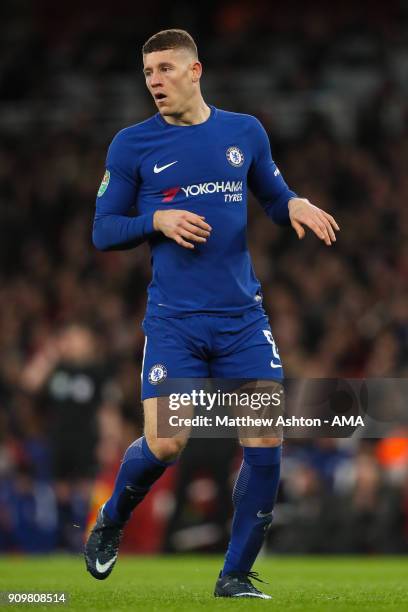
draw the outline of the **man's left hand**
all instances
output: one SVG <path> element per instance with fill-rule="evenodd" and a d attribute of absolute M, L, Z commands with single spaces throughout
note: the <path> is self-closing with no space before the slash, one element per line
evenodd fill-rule
<path fill-rule="evenodd" d="M 340 229 L 334 217 L 312 204 L 307 199 L 301 198 L 293 198 L 288 201 L 289 214 L 292 226 L 296 232 L 299 239 L 303 239 L 305 235 L 305 230 L 303 226 L 306 226 L 314 232 L 318 238 L 324 241 L 327 246 L 331 246 L 332 243 L 336 241 L 336 238 L 334 230 L 339 231 Z"/>

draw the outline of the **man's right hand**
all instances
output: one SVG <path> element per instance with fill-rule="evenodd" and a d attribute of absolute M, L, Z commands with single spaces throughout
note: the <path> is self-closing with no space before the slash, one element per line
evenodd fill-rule
<path fill-rule="evenodd" d="M 194 245 L 190 242 L 205 243 L 212 229 L 205 221 L 203 217 L 191 212 L 182 210 L 173 210 L 159 210 L 154 213 L 153 220 L 153 226 L 156 231 L 161 231 L 165 236 L 174 240 L 181 246 L 190 249 L 194 249 Z"/>

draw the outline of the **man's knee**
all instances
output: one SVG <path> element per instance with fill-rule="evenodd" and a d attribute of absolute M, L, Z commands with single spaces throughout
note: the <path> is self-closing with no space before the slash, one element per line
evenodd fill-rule
<path fill-rule="evenodd" d="M 146 435 L 148 445 L 153 454 L 161 461 L 172 461 L 178 458 L 186 444 L 186 440 L 179 438 L 158 438 L 154 436 L 150 436 Z"/>
<path fill-rule="evenodd" d="M 282 438 L 278 437 L 272 437 L 268 438 L 264 438 L 252 438 L 240 439 L 240 444 L 245 447 L 256 448 L 264 448 L 282 446 Z"/>

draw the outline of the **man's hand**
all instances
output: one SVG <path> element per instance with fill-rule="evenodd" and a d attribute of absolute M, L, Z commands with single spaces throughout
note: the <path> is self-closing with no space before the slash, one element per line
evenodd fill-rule
<path fill-rule="evenodd" d="M 190 241 L 200 243 L 205 243 L 212 229 L 204 220 L 205 218 L 189 211 L 177 210 L 172 209 L 170 210 L 162 210 L 154 212 L 153 221 L 153 226 L 156 231 L 160 231 L 166 236 L 176 241 L 179 245 L 189 249 L 194 249 L 194 245 Z"/>
<path fill-rule="evenodd" d="M 315 233 L 317 237 L 324 241 L 327 246 L 330 246 L 336 239 L 334 230 L 340 231 L 340 229 L 334 218 L 329 214 L 310 203 L 307 199 L 301 198 L 293 198 L 288 201 L 289 214 L 292 226 L 296 232 L 299 239 L 304 239 L 305 233 L 304 224 L 308 227 Z"/>

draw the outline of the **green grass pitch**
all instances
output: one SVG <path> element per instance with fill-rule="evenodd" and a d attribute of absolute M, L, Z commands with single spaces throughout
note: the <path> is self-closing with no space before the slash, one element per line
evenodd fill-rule
<path fill-rule="evenodd" d="M 199 555 L 189 556 L 177 555 L 165 557 L 121 557 L 111 576 L 105 581 L 97 581 L 87 574 L 81 557 L 52 556 L 48 557 L 0 557 L 0 591 L 35 592 L 67 592 L 71 598 L 66 605 L 14 605 L 3 609 L 73 610 L 99 611 L 105 610 L 118 611 L 170 612 L 187 611 L 261 610 L 270 609 L 285 612 L 337 612 L 354 611 L 359 612 L 408 611 L 408 559 L 392 557 L 355 558 L 351 557 L 262 557 L 255 567 L 269 584 L 259 586 L 274 597 L 270 601 L 214 599 L 212 593 L 215 580 L 222 562 L 221 557 Z"/>

